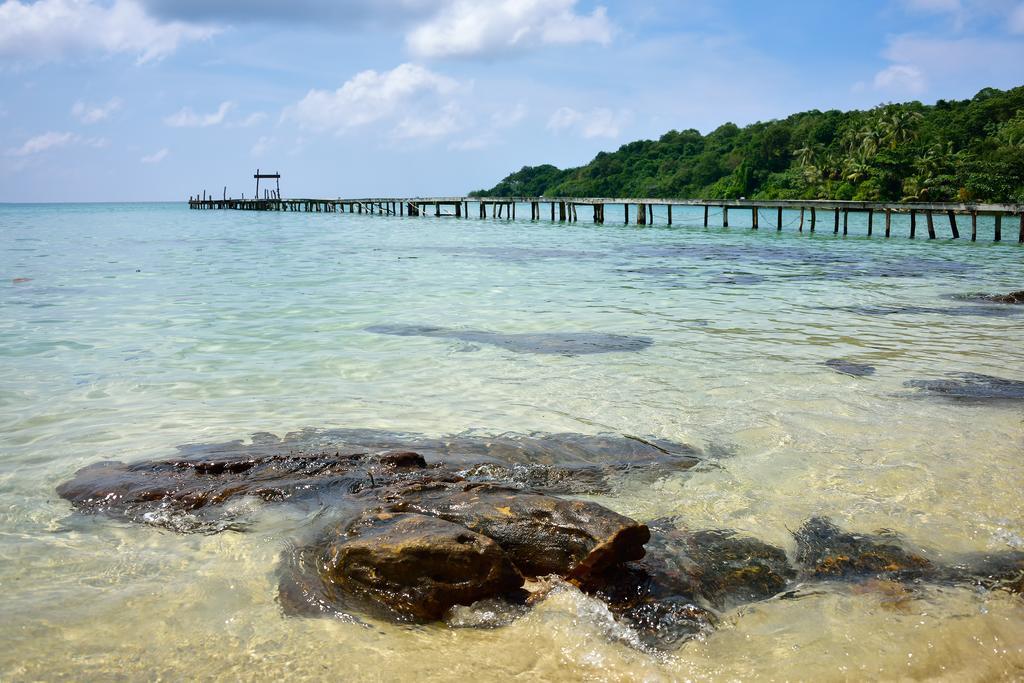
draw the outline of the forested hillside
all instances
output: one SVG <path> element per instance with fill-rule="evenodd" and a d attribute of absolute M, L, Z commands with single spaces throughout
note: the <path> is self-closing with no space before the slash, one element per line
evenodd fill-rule
<path fill-rule="evenodd" d="M 602 152 L 586 166 L 562 170 L 550 165 L 522 168 L 489 190 L 476 191 L 474 196 L 562 196 L 573 197 L 826 199 L 1024 202 L 1024 86 L 1007 91 L 984 89 L 970 100 L 882 105 L 868 111 L 808 111 L 778 121 L 760 122 L 741 128 L 728 122 L 705 136 L 694 130 L 670 131 L 656 141 L 647 140 L 630 143 L 611 153 Z"/>

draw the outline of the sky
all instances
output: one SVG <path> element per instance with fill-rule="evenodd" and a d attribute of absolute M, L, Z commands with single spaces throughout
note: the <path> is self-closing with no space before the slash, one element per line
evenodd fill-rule
<path fill-rule="evenodd" d="M 1024 84 L 1024 3 L 1020 0 L 802 0 L 770 3 L 745 0 L 215 0 L 5 0 L 0 3 L 0 202 L 181 200 L 205 190 L 215 195 L 253 196 L 255 169 L 280 173 L 283 196 L 330 197 L 454 195 L 489 186 L 525 165 L 577 166 L 635 139 L 655 139 L 670 129 L 709 131 L 728 121 L 742 125 L 811 109 L 865 109 L 886 102 L 969 98 L 983 87 L 1009 88 Z"/>

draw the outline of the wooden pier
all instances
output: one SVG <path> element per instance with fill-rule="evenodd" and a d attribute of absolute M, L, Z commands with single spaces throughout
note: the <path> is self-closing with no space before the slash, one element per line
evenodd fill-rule
<path fill-rule="evenodd" d="M 992 241 L 1002 242 L 1003 222 L 1016 223 L 1018 243 L 1024 243 L 1024 204 L 920 203 L 886 203 L 820 200 L 695 200 L 616 198 L 481 197 L 379 198 L 338 199 L 281 198 L 278 192 L 265 192 L 263 198 L 249 199 L 213 198 L 206 195 L 189 198 L 189 209 L 207 210 L 287 211 L 381 215 L 407 217 L 442 217 L 517 220 L 517 208 L 529 207 L 531 221 L 578 222 L 580 210 L 596 224 L 604 224 L 606 206 L 623 206 L 624 224 L 631 224 L 631 214 L 636 225 L 654 225 L 656 208 L 661 207 L 664 224 L 673 225 L 673 207 L 703 207 L 703 227 L 710 227 L 711 219 L 721 217 L 722 227 L 729 227 L 730 212 L 750 212 L 750 229 L 773 228 L 780 231 L 785 227 L 813 233 L 823 228 L 818 219 L 825 219 L 824 229 L 836 234 L 848 235 L 850 214 L 866 216 L 866 235 L 873 236 L 876 231 L 876 218 L 886 239 L 893 235 L 893 215 L 909 215 L 909 239 L 918 237 L 919 219 L 923 219 L 929 239 L 948 236 L 954 239 L 961 238 L 959 216 L 969 225 L 971 241 L 977 241 L 979 217 L 992 217 Z M 784 221 L 784 211 L 789 213 L 789 221 Z"/>

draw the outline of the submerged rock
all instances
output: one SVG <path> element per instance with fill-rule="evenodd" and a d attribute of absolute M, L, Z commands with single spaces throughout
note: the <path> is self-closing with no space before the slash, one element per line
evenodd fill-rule
<path fill-rule="evenodd" d="M 839 373 L 855 377 L 862 377 L 874 375 L 876 367 L 843 359 L 829 359 L 822 364 Z"/>
<path fill-rule="evenodd" d="M 905 382 L 904 386 L 918 389 L 931 394 L 964 401 L 985 401 L 1024 400 L 1024 381 L 1007 379 L 978 373 L 956 373 L 948 379 L 938 380 L 913 380 Z"/>
<path fill-rule="evenodd" d="M 921 579 L 935 574 L 935 568 L 929 560 L 900 546 L 898 537 L 863 535 L 843 531 L 827 518 L 816 517 L 805 523 L 794 535 L 797 542 L 797 552 L 796 559 L 808 576 L 821 579 L 863 579 L 867 578 L 903 581 Z"/>
<path fill-rule="evenodd" d="M 643 644 L 667 649 L 715 627 L 721 611 L 786 594 L 794 581 L 852 581 L 862 588 L 885 584 L 909 599 L 909 587 L 923 581 L 1021 593 L 1024 588 L 1024 552 L 967 556 L 949 566 L 936 564 L 892 534 L 859 534 L 845 531 L 823 516 L 811 519 L 794 534 L 797 546 L 793 565 L 783 550 L 728 529 L 682 530 L 670 519 L 645 525 L 593 502 L 559 498 L 530 484 L 565 490 L 568 481 L 586 472 L 590 485 L 611 485 L 613 473 L 673 471 L 697 461 L 693 449 L 677 444 L 624 437 L 571 435 L 491 436 L 463 435 L 441 439 L 367 431 L 341 430 L 276 437 L 258 434 L 249 445 L 240 442 L 182 447 L 181 457 L 135 464 L 101 463 L 85 468 L 57 490 L 79 510 L 165 526 L 181 532 L 234 529 L 233 506 L 249 499 L 277 505 L 312 501 L 327 515 L 311 515 L 321 526 L 282 553 L 278 598 L 287 615 L 328 615 L 357 622 L 362 614 L 408 623 L 444 621 L 453 626 L 496 627 L 513 621 L 544 593 L 527 594 L 526 588 L 567 581 L 604 601 L 618 620 L 633 629 Z"/>
<path fill-rule="evenodd" d="M 953 295 L 953 297 L 959 300 L 969 301 L 979 303 L 988 303 L 1018 305 L 1024 304 L 1024 289 L 1006 294 L 996 294 L 976 293 L 960 295 Z"/>
<path fill-rule="evenodd" d="M 455 339 L 469 343 L 494 345 L 518 353 L 550 354 L 570 356 L 619 352 L 634 352 L 643 350 L 653 345 L 653 340 L 648 337 L 592 332 L 560 333 L 502 333 L 478 330 L 463 330 L 439 327 L 411 325 L 379 325 L 366 328 L 368 332 L 397 336 L 416 336 Z"/>

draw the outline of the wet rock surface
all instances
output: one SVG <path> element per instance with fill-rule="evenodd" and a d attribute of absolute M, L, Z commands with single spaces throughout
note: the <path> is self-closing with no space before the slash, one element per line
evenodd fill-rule
<path fill-rule="evenodd" d="M 634 352 L 641 351 L 653 345 L 653 341 L 650 337 L 590 332 L 542 333 L 503 333 L 479 330 L 464 330 L 440 327 L 413 325 L 379 325 L 366 328 L 368 332 L 396 336 L 414 336 L 453 339 L 473 344 L 484 344 L 497 346 L 516 353 L 526 353 L 570 356 L 622 352 Z"/>
<path fill-rule="evenodd" d="M 356 522 L 327 534 L 314 562 L 320 579 L 319 594 L 332 606 L 364 613 L 377 613 L 401 621 L 423 622 L 440 620 L 454 605 L 470 605 L 480 600 L 512 595 L 523 585 L 524 579 L 497 542 L 462 526 L 426 515 L 375 513 L 361 516 Z"/>
<path fill-rule="evenodd" d="M 167 527 L 180 532 L 243 530 L 230 513 L 239 500 L 259 500 L 266 504 L 313 504 L 326 513 L 306 537 L 287 546 L 279 570 L 278 600 L 287 615 L 326 615 L 359 623 L 363 616 L 407 623 L 445 622 L 454 627 L 498 627 L 516 620 L 547 593 L 530 585 L 565 581 L 604 601 L 617 620 L 630 627 L 642 645 L 668 650 L 715 627 L 723 610 L 792 593 L 796 581 L 854 582 L 864 586 L 910 587 L 925 582 L 1019 592 L 1024 591 L 1024 552 L 967 556 L 950 565 L 937 564 L 890 532 L 867 534 L 845 531 L 823 516 L 810 519 L 794 533 L 796 551 L 792 563 L 784 550 L 728 529 L 686 530 L 675 517 L 643 524 L 594 502 L 565 499 L 517 481 L 495 482 L 522 465 L 559 490 L 573 474 L 627 471 L 672 473 L 699 462 L 695 449 L 680 444 L 629 437 L 570 435 L 463 435 L 439 439 L 364 430 L 305 431 L 283 438 L 257 434 L 251 442 L 182 446 L 179 457 L 135 464 L 101 463 L 85 468 L 57 490 L 79 510 Z M 473 480 L 482 467 L 488 467 L 487 481 Z M 597 477 L 603 486 L 613 486 L 614 477 Z"/>
<path fill-rule="evenodd" d="M 976 293 L 957 295 L 953 295 L 953 299 L 984 304 L 997 304 L 1024 305 L 1024 290 L 1020 290 L 1004 294 L 998 294 Z"/>
<path fill-rule="evenodd" d="M 934 575 L 936 571 L 932 563 L 921 555 L 905 549 L 896 535 L 887 536 L 858 534 L 843 531 L 827 518 L 817 517 L 808 521 L 794 534 L 797 544 L 796 562 L 801 565 L 808 576 L 823 579 L 857 579 L 868 578 L 903 581 L 914 580 Z"/>
<path fill-rule="evenodd" d="M 875 367 L 870 365 L 842 359 L 829 359 L 822 364 L 838 373 L 854 377 L 864 377 L 874 375 L 876 371 Z"/>
<path fill-rule="evenodd" d="M 1014 401 L 1024 400 L 1024 381 L 1008 379 L 977 373 L 957 373 L 946 379 L 934 380 L 911 380 L 904 383 L 905 387 L 918 389 L 925 393 L 965 402 Z"/>

